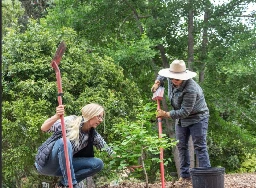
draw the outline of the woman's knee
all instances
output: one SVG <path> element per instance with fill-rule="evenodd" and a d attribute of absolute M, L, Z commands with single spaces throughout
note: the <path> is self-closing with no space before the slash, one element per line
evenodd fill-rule
<path fill-rule="evenodd" d="M 179 141 L 177 144 L 178 149 L 181 150 L 188 150 L 188 143 L 183 142 Z"/>
<path fill-rule="evenodd" d="M 99 171 L 103 169 L 104 165 L 104 164 L 102 160 L 98 158 L 94 158 L 94 164 L 92 168 L 95 170 Z"/>
<path fill-rule="evenodd" d="M 207 145 L 206 140 L 204 136 L 199 136 L 195 137 L 193 141 L 194 141 L 194 149 L 199 151 L 207 149 Z"/>

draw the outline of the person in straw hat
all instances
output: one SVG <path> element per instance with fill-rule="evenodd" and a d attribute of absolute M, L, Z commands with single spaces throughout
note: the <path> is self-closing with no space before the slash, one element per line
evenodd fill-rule
<path fill-rule="evenodd" d="M 151 89 L 152 93 L 156 91 L 160 85 L 164 85 L 163 84 L 166 79 L 168 82 L 168 97 L 173 108 L 172 110 L 168 112 L 161 110 L 157 110 L 157 117 L 168 118 L 175 120 L 175 129 L 176 139 L 179 141 L 177 145 L 179 153 L 180 165 L 180 181 L 186 181 L 191 180 L 189 171 L 190 163 L 188 147 L 188 141 L 191 134 L 193 143 L 196 154 L 199 160 L 199 167 L 210 167 L 210 162 L 207 148 L 207 144 L 206 139 L 208 127 L 209 112 L 202 89 L 192 78 L 196 76 L 196 73 L 188 70 L 186 68 L 185 62 L 182 60 L 175 60 L 170 64 L 170 68 L 160 70 L 153 86 Z"/>

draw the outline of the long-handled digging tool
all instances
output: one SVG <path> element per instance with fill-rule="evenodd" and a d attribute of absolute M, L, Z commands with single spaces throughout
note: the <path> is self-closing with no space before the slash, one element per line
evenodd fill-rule
<path fill-rule="evenodd" d="M 55 70 L 57 82 L 58 94 L 58 101 L 59 105 L 62 105 L 62 98 L 63 94 L 62 87 L 62 83 L 60 71 L 58 65 L 59 65 L 66 48 L 66 46 L 64 42 L 62 41 L 59 45 L 54 57 L 51 62 L 51 65 L 54 70 Z M 68 152 L 66 135 L 66 131 L 65 126 L 64 117 L 62 114 L 60 117 L 61 123 L 62 135 L 64 146 L 64 151 L 66 162 L 66 168 L 68 179 L 69 188 L 73 188 L 71 174 L 69 157 Z"/>
<path fill-rule="evenodd" d="M 158 110 L 161 109 L 160 106 L 160 100 L 162 100 L 164 93 L 164 87 L 161 87 L 161 86 L 156 90 L 157 91 L 153 93 L 153 95 L 152 99 L 157 101 L 157 108 Z M 164 172 L 163 155 L 163 148 L 160 148 L 160 168 L 161 176 L 162 188 L 165 188 L 165 183 Z M 159 117 L 158 120 L 158 126 L 159 134 L 159 138 L 162 138 L 162 118 Z"/>

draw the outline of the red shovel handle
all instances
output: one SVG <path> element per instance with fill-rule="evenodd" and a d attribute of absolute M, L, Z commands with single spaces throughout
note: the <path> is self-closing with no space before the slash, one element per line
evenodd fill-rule
<path fill-rule="evenodd" d="M 62 88 L 62 83 L 60 71 L 58 65 L 59 65 L 63 54 L 64 54 L 66 47 L 65 43 L 62 41 L 59 46 L 51 63 L 51 65 L 55 71 L 56 75 L 58 91 L 58 101 L 59 105 L 62 105 L 62 95 L 63 97 Z M 66 169 L 68 177 L 69 188 L 73 188 L 71 174 L 69 157 L 68 152 L 66 135 L 66 131 L 65 126 L 64 117 L 62 114 L 60 118 L 61 119 L 61 123 L 62 135 L 64 147 L 64 151 L 66 162 Z"/>
<path fill-rule="evenodd" d="M 159 87 L 155 93 L 153 93 L 153 95 L 152 99 L 157 101 L 157 110 L 160 110 L 161 108 L 160 104 L 160 100 L 162 100 L 164 95 L 164 87 Z M 163 148 L 160 148 L 160 168 L 161 176 L 162 188 L 165 188 L 165 180 L 164 173 L 163 152 Z M 157 118 L 158 122 L 159 138 L 163 137 L 162 136 L 162 118 L 158 117 L 160 118 Z"/>

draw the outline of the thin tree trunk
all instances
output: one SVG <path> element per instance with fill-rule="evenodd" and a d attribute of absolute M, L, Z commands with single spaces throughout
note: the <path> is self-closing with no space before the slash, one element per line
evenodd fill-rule
<path fill-rule="evenodd" d="M 141 163 L 145 177 L 146 183 L 146 188 L 149 188 L 148 176 L 147 173 L 144 161 L 144 151 L 142 147 L 141 152 L 141 158 L 140 156 L 141 160 Z"/>
<path fill-rule="evenodd" d="M 189 144 L 188 145 L 189 149 L 190 163 L 190 168 L 194 168 L 195 166 L 195 159 L 196 161 L 195 157 L 194 148 L 192 138 L 192 136 L 190 136 L 189 139 Z"/>
<path fill-rule="evenodd" d="M 191 9 L 189 10 L 188 21 L 188 64 L 189 70 L 193 71 L 192 67 L 192 63 L 194 62 L 194 39 L 193 35 L 194 29 L 193 22 L 194 14 L 193 5 L 193 1 L 191 0 L 189 2 Z M 190 161 L 190 168 L 194 168 L 195 161 L 194 150 L 193 142 L 190 135 L 188 146 L 189 147 Z"/>
<path fill-rule="evenodd" d="M 139 159 L 140 159 L 139 162 L 140 165 L 141 163 L 145 177 L 146 183 L 146 188 L 149 188 L 148 182 L 149 184 L 148 180 L 148 176 L 145 165 L 144 161 L 145 157 L 145 155 L 143 147 L 141 149 L 141 155 Z M 144 126 L 142 123 L 142 128 L 143 130 L 143 126 Z"/>
<path fill-rule="evenodd" d="M 161 57 L 162 61 L 163 68 L 168 68 L 169 66 L 168 58 L 166 57 L 165 53 L 165 49 L 163 45 L 162 44 L 158 44 L 156 47 L 160 52 Z"/>
<path fill-rule="evenodd" d="M 202 63 L 199 74 L 199 82 L 203 82 L 204 80 L 204 76 L 205 62 L 207 57 L 207 53 L 208 37 L 208 24 L 209 16 L 209 12 L 208 3 L 210 2 L 206 2 L 205 6 L 204 17 L 203 26 L 204 24 L 203 29 L 203 36 L 202 45 L 201 49 L 200 62 L 203 62 Z"/>
<path fill-rule="evenodd" d="M 175 165 L 178 177 L 179 179 L 180 175 L 180 165 L 179 154 L 177 146 L 173 147 L 173 152 Z"/>
<path fill-rule="evenodd" d="M 189 70 L 193 71 L 192 67 L 192 63 L 194 62 L 194 44 L 193 29 L 194 31 L 193 22 L 193 18 L 194 12 L 193 14 L 193 9 L 191 9 L 190 11 L 189 9 L 188 24 L 188 66 Z M 191 5 L 193 4 L 191 3 L 190 3 Z"/>

